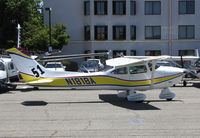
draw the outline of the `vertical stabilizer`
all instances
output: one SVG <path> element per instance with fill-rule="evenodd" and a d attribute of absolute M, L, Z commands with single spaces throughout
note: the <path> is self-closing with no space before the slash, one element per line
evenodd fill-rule
<path fill-rule="evenodd" d="M 13 61 L 13 62 L 17 68 L 25 82 L 36 81 L 42 78 L 50 78 L 63 76 L 67 73 L 66 72 L 62 72 L 52 71 L 45 68 L 41 65 L 34 59 L 31 58 L 31 57 L 23 48 L 19 47 L 17 48 L 12 48 L 7 50 Z"/>

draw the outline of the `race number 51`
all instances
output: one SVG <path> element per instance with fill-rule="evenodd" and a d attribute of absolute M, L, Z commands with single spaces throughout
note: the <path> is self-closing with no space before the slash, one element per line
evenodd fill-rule
<path fill-rule="evenodd" d="M 35 77 L 41 77 L 39 76 L 45 73 L 42 69 L 41 69 L 39 65 L 38 64 L 36 68 L 32 68 L 31 70 Z"/>

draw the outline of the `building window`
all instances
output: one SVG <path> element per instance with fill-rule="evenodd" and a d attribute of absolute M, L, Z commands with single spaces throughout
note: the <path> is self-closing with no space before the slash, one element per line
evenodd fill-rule
<path fill-rule="evenodd" d="M 126 26 L 113 26 L 113 40 L 125 40 L 126 38 Z"/>
<path fill-rule="evenodd" d="M 126 1 L 113 1 L 113 15 L 125 15 L 126 13 Z"/>
<path fill-rule="evenodd" d="M 131 1 L 130 6 L 130 14 L 132 15 L 136 15 L 136 1 Z"/>
<path fill-rule="evenodd" d="M 98 15 L 107 15 L 107 1 L 94 1 L 94 11 L 95 13 L 93 14 Z"/>
<path fill-rule="evenodd" d="M 145 26 L 145 39 L 161 39 L 161 27 L 159 26 Z"/>
<path fill-rule="evenodd" d="M 121 57 L 126 56 L 126 50 L 113 50 L 113 58 Z"/>
<path fill-rule="evenodd" d="M 179 3 L 179 14 L 195 14 L 195 1 L 193 0 L 180 0 Z"/>
<path fill-rule="evenodd" d="M 90 26 L 85 26 L 84 29 L 84 36 L 85 40 L 90 40 Z"/>
<path fill-rule="evenodd" d="M 179 56 L 195 56 L 195 54 L 194 50 L 179 50 Z"/>
<path fill-rule="evenodd" d="M 159 1 L 145 1 L 145 15 L 160 15 L 161 13 L 161 2 Z"/>
<path fill-rule="evenodd" d="M 181 39 L 194 39 L 195 37 L 195 26 L 193 25 L 179 25 L 178 38 Z"/>
<path fill-rule="evenodd" d="M 130 56 L 136 56 L 136 50 L 131 50 L 130 52 Z"/>
<path fill-rule="evenodd" d="M 107 40 L 107 26 L 95 26 L 95 40 Z"/>
<path fill-rule="evenodd" d="M 136 40 L 136 26 L 131 26 L 130 30 L 130 34 L 131 40 Z"/>
<path fill-rule="evenodd" d="M 90 15 L 90 1 L 84 1 L 84 15 Z"/>
<path fill-rule="evenodd" d="M 161 55 L 161 51 L 159 50 L 146 50 L 145 52 L 145 56 L 160 56 Z"/>

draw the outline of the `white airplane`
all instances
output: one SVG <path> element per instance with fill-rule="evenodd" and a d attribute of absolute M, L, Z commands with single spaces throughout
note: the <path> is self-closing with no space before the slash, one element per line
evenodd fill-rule
<path fill-rule="evenodd" d="M 162 99 L 171 100 L 175 97 L 175 94 L 170 91 L 168 87 L 178 83 L 187 71 L 188 70 L 180 68 L 172 67 L 167 67 L 163 66 L 157 67 L 156 65 L 156 61 L 164 59 L 170 56 L 163 56 L 147 58 L 140 59 L 136 59 L 128 57 L 122 57 L 118 58 L 110 59 L 106 61 L 107 65 L 102 71 L 89 73 L 76 72 L 58 71 L 54 71 L 48 70 L 41 65 L 35 60 L 31 58 L 29 54 L 22 48 L 18 47 L 19 48 L 12 48 L 7 50 L 25 82 L 29 85 L 38 87 L 39 86 L 56 86 L 65 87 L 71 89 L 102 89 L 115 90 L 122 91 L 118 93 L 118 97 L 122 98 L 126 98 L 130 101 L 139 102 L 145 101 L 146 95 L 142 93 L 136 93 L 137 90 L 141 91 L 153 89 L 162 89 L 159 97 Z"/>

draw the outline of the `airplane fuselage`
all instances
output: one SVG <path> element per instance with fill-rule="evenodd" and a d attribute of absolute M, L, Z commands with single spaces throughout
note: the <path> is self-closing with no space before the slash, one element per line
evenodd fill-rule
<path fill-rule="evenodd" d="M 26 78 L 33 81 L 27 83 L 30 85 L 35 86 L 55 86 L 65 87 L 71 89 L 100 89 L 121 90 L 127 90 L 131 89 L 140 90 L 146 90 L 158 88 L 163 88 L 171 86 L 179 82 L 184 74 L 182 70 L 178 71 L 174 72 L 174 67 L 164 67 L 160 66 L 162 67 L 157 68 L 155 72 L 154 78 L 152 81 L 151 74 L 152 76 L 151 72 L 148 67 L 145 73 L 130 74 L 129 70 L 126 74 L 115 74 L 114 71 L 116 69 L 112 69 L 108 71 L 104 72 L 83 73 L 67 72 L 52 72 L 52 76 L 36 78 L 35 79 L 34 75 L 21 73 L 22 77 L 26 79 Z"/>

